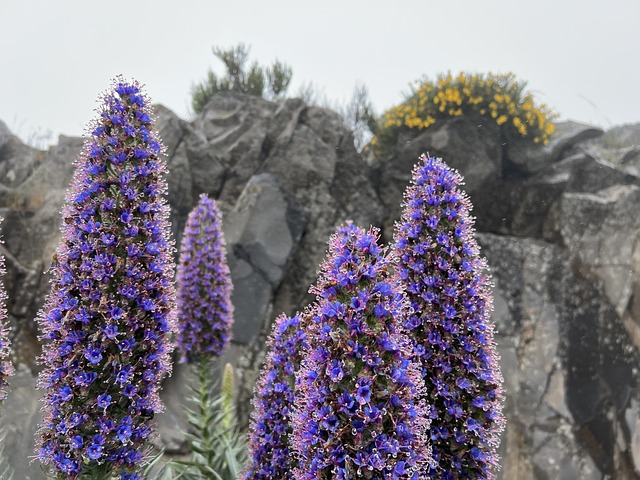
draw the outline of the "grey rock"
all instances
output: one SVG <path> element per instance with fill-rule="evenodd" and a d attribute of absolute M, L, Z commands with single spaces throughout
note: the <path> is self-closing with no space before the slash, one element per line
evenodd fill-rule
<path fill-rule="evenodd" d="M 507 206 L 508 211 L 503 214 L 502 230 L 498 232 L 514 235 L 549 240 L 544 235 L 546 222 L 555 203 L 567 187 L 571 174 L 563 172 L 556 172 L 545 170 L 544 173 L 519 181 L 509 183 L 509 190 L 497 189 L 496 192 L 504 192 L 503 195 L 509 195 L 504 201 Z M 483 219 L 480 225 L 484 226 L 491 217 L 481 214 L 492 207 L 485 201 L 478 205 L 484 211 L 476 213 Z"/>
<path fill-rule="evenodd" d="M 529 433 L 528 425 L 518 422 L 511 422 L 507 420 L 506 430 L 502 434 L 498 453 L 500 457 L 501 470 L 498 478 L 508 479 L 515 478 L 533 478 L 530 476 L 523 476 L 523 472 L 531 471 L 530 458 L 530 453 L 522 446 L 526 444 Z M 507 419 L 519 418 L 516 414 L 518 402 L 518 392 L 519 378 L 518 357 L 516 341 L 513 336 L 502 336 L 499 330 L 496 338 L 500 360 L 500 365 L 504 380 L 503 386 L 505 394 L 504 414 Z"/>
<path fill-rule="evenodd" d="M 600 191 L 596 194 L 584 193 L 565 193 L 560 201 L 557 228 L 567 249 L 580 258 L 583 263 L 590 266 L 603 283 L 605 291 L 620 317 L 627 308 L 632 293 L 634 277 L 640 267 L 633 255 L 637 244 L 640 240 L 639 236 L 640 221 L 635 213 L 640 205 L 640 187 L 633 185 L 616 185 Z"/>
<path fill-rule="evenodd" d="M 493 181 L 502 177 L 502 147 L 498 125 L 481 123 L 460 117 L 446 120 L 440 125 L 423 131 L 415 136 L 402 136 L 398 140 L 396 151 L 390 158 L 378 162 L 374 173 L 378 183 L 378 194 L 384 205 L 387 214 L 384 224 L 386 239 L 390 239 L 393 223 L 399 219 L 403 194 L 410 181 L 412 170 L 422 153 L 428 153 L 432 156 L 445 158 L 448 165 L 458 170 L 464 177 L 466 190 L 473 202 L 494 188 Z"/>
<path fill-rule="evenodd" d="M 478 239 L 489 263 L 495 284 L 494 295 L 497 300 L 493 318 L 498 328 L 497 339 L 506 397 L 505 412 L 507 419 L 519 419 L 515 422 L 508 420 L 500 450 L 503 468 L 498 478 L 537 478 L 536 451 L 536 426 L 541 416 L 550 410 L 547 403 L 549 380 L 560 364 L 559 332 L 562 320 L 559 303 L 554 296 L 554 290 L 562 282 L 557 270 L 562 262 L 562 252 L 558 247 L 528 239 L 481 234 Z"/>
<path fill-rule="evenodd" d="M 640 185 L 640 178 L 627 170 L 597 157 L 587 152 L 580 152 L 550 165 L 538 173 L 520 178 L 514 177 L 495 179 L 490 182 L 493 188 L 487 188 L 479 199 L 474 202 L 474 213 L 478 216 L 477 225 L 479 230 L 509 235 L 538 238 L 557 243 L 561 241 L 559 234 L 554 228 L 559 225 L 558 210 L 563 193 L 578 192 L 595 193 L 605 188 L 620 185 Z"/>
<path fill-rule="evenodd" d="M 636 123 L 631 123 L 613 127 L 605 132 L 602 141 L 614 147 L 636 147 L 640 146 L 640 122 Z"/>
<path fill-rule="evenodd" d="M 299 124 L 292 134 L 290 141 L 275 147 L 273 152 L 265 161 L 263 170 L 277 176 L 283 185 L 283 191 L 290 197 L 300 200 L 308 198 L 311 192 L 324 188 L 331 184 L 334 178 L 337 159 L 335 149 L 325 143 L 317 133 L 305 124 Z"/>
<path fill-rule="evenodd" d="M 157 104 L 152 107 L 155 115 L 156 127 L 163 142 L 166 148 L 166 155 L 169 159 L 173 157 L 175 150 L 179 147 L 184 135 L 184 131 L 187 127 L 184 122 L 170 110 L 162 105 Z"/>
<path fill-rule="evenodd" d="M 3 414 L 0 420 L 5 436 L 3 444 L 4 448 L 2 455 L 3 459 L 14 479 L 37 480 L 43 480 L 45 476 L 37 462 L 31 462 L 31 458 L 35 452 L 34 435 L 39 425 L 42 421 L 41 406 L 39 399 L 41 392 L 36 391 L 36 379 L 28 368 L 21 366 L 16 369 L 16 375 L 10 379 L 10 393 L 3 405 Z"/>
<path fill-rule="evenodd" d="M 506 145 L 508 161 L 514 165 L 523 172 L 530 173 L 535 173 L 545 169 L 562 158 L 574 146 L 601 136 L 605 132 L 601 129 L 593 126 L 572 121 L 555 122 L 556 129 L 545 146 L 539 145 L 533 147 L 522 141 L 511 142 Z"/>
<path fill-rule="evenodd" d="M 44 163 L 44 167 L 48 189 L 54 189 L 65 190 L 69 185 L 74 169 L 74 161 L 81 152 L 84 140 L 82 138 L 70 137 L 60 135 L 58 139 L 58 144 L 51 146 L 46 156 Z"/>
<path fill-rule="evenodd" d="M 547 386 L 543 401 L 553 410 L 567 420 L 571 420 L 571 414 L 566 403 L 566 379 L 562 369 L 555 369 L 549 377 Z"/>
<path fill-rule="evenodd" d="M 201 141 L 200 137 L 196 134 L 192 134 L 187 137 L 187 141 L 184 144 L 189 165 L 192 185 L 191 187 L 194 197 L 197 192 L 204 192 L 214 197 L 219 198 L 222 194 L 222 190 L 228 174 L 227 170 L 228 166 L 231 162 L 229 155 L 216 149 L 210 148 L 208 144 Z"/>
<path fill-rule="evenodd" d="M 508 475 L 518 472 L 518 478 L 600 478 L 606 474 L 610 475 L 624 464 L 612 461 L 616 451 L 630 448 L 631 437 L 618 439 L 615 435 L 617 421 L 627 415 L 629 424 L 637 413 L 626 413 L 630 396 L 637 382 L 632 371 L 638 356 L 633 347 L 631 337 L 615 312 L 604 289 L 583 276 L 591 274 L 576 265 L 574 254 L 559 246 L 524 238 L 482 234 L 478 237 L 493 273 L 497 301 L 496 324 L 500 327 L 497 338 L 505 383 L 506 398 L 505 411 L 508 421 L 501 451 L 508 457 L 504 460 L 505 472 L 501 478 L 514 478 Z"/>
<path fill-rule="evenodd" d="M 572 121 L 567 121 L 563 122 L 557 122 L 555 125 L 556 129 L 551 138 L 549 144 L 545 148 L 553 162 L 562 158 L 564 153 L 574 146 L 585 141 L 600 137 L 605 132 L 601 128 L 590 125 Z"/>
<path fill-rule="evenodd" d="M 366 174 L 370 169 L 360 155 L 357 155 L 353 148 L 353 138 L 349 135 L 344 135 L 341 142 L 336 149 L 337 158 L 334 179 L 329 191 L 338 206 L 340 217 L 351 219 L 355 224 L 365 227 L 379 223 L 379 219 L 384 217 L 385 212 L 372 183 L 372 179 Z"/>
<path fill-rule="evenodd" d="M 217 159 L 223 160 L 225 169 L 225 178 L 223 190 L 220 195 L 220 199 L 233 204 L 249 179 L 259 168 L 264 160 L 263 148 L 270 123 L 277 108 L 276 104 L 259 98 L 241 94 L 226 94 L 224 95 L 215 95 L 200 115 L 194 121 L 192 125 L 200 140 L 204 140 Z"/>
<path fill-rule="evenodd" d="M 590 152 L 595 155 L 616 165 L 623 166 L 636 176 L 640 171 L 638 168 L 638 155 L 640 151 L 640 124 L 628 124 L 614 127 L 609 129 L 601 136 L 585 142 L 580 145 L 581 148 Z"/>
<path fill-rule="evenodd" d="M 25 182 L 25 181 L 43 161 L 45 155 L 43 151 L 32 148 L 22 143 L 18 137 L 12 134 L 3 123 L 0 127 L 0 187 L 13 188 L 17 188 Z"/>
<path fill-rule="evenodd" d="M 626 149 L 620 160 L 620 164 L 626 167 L 631 172 L 635 175 L 639 175 L 640 169 L 640 147 L 633 146 Z"/>
<path fill-rule="evenodd" d="M 623 170 L 618 166 L 610 162 L 601 159 L 588 153 L 579 153 L 566 158 L 555 164 L 549 169 L 545 171 L 545 175 L 561 176 L 568 176 L 567 180 L 566 191 L 573 192 L 589 192 L 594 193 L 605 188 L 617 185 L 637 184 L 640 183 L 640 178 Z"/>
<path fill-rule="evenodd" d="M 8 137 L 12 135 L 12 134 L 6 123 L 1 120 L 0 121 L 0 145 L 4 143 L 4 142 Z"/>
<path fill-rule="evenodd" d="M 533 469 L 538 472 L 535 478 L 558 479 L 602 480 L 603 476 L 591 459 L 587 456 L 582 455 L 574 450 L 575 439 L 572 433 L 570 424 L 560 421 L 556 426 L 547 425 L 545 429 L 535 429 L 540 444 L 533 455 Z"/>
<path fill-rule="evenodd" d="M 508 206 L 505 220 L 502 224 L 504 230 L 509 234 L 543 239 L 556 242 L 559 237 L 553 230 L 550 223 L 555 221 L 549 217 L 557 213 L 552 210 L 557 207 L 560 198 L 564 192 L 587 192 L 594 193 L 610 186 L 636 184 L 640 184 L 640 178 L 625 171 L 618 166 L 596 157 L 591 154 L 582 152 L 571 156 L 551 165 L 537 174 L 519 181 L 505 182 L 505 187 L 495 190 L 503 193 L 504 201 Z M 483 213 L 481 226 L 486 227 L 492 216 Z M 486 200 L 478 203 L 483 212 L 491 209 Z"/>
<path fill-rule="evenodd" d="M 306 125 L 317 134 L 321 141 L 331 148 L 338 149 L 343 144 L 343 140 L 347 137 L 352 141 L 351 133 L 346 130 L 342 118 L 335 112 L 326 108 L 310 107 L 304 111 L 301 122 Z"/>
<path fill-rule="evenodd" d="M 263 151 L 268 152 L 277 144 L 288 144 L 300 120 L 300 115 L 307 110 L 307 106 L 301 99 L 285 99 L 278 107 L 275 112 L 267 130 L 267 135 L 263 147 Z"/>
<path fill-rule="evenodd" d="M 555 158 L 552 153 L 550 146 L 537 145 L 533 149 L 529 143 L 519 139 L 515 141 L 506 143 L 505 147 L 506 153 L 506 160 L 512 169 L 518 172 L 526 174 L 533 174 L 543 170 L 552 165 Z"/>
<path fill-rule="evenodd" d="M 190 386 L 193 382 L 192 365 L 183 363 L 174 363 L 171 376 L 165 379 L 160 395 L 165 407 L 165 411 L 153 418 L 157 425 L 158 436 L 153 442 L 168 454 L 177 454 L 184 453 L 186 446 L 185 433 L 189 428 L 185 410 L 185 407 L 190 408 L 194 407 L 191 403 L 192 393 Z"/>
<path fill-rule="evenodd" d="M 640 475 L 640 420 L 636 419 L 635 425 L 633 425 L 631 444 L 631 450 L 630 450 L 635 472 L 636 474 Z"/>
<path fill-rule="evenodd" d="M 507 338 L 513 335 L 516 327 L 507 301 L 503 296 L 503 292 L 494 286 L 492 294 L 494 300 L 493 304 L 494 308 L 492 316 L 492 320 L 496 327 L 496 331 L 500 333 L 500 335 Z"/>
<path fill-rule="evenodd" d="M 235 341 L 245 345 L 254 340 L 261 330 L 262 324 L 255 319 L 267 319 L 271 311 L 271 306 L 273 291 L 271 284 L 245 260 L 232 256 L 228 261 L 231 272 L 231 276 L 234 287 L 232 298 L 235 310 L 234 312 L 233 337 Z"/>
<path fill-rule="evenodd" d="M 272 285 L 278 285 L 282 279 L 285 267 L 297 240 L 293 236 L 289 228 L 287 217 L 289 206 L 274 177 L 270 174 L 265 173 L 252 177 L 230 215 L 230 219 L 227 223 L 225 233 L 229 248 L 235 256 L 246 261 Z"/>
<path fill-rule="evenodd" d="M 173 155 L 167 159 L 168 166 L 170 174 L 167 179 L 168 183 L 168 196 L 171 209 L 171 217 L 172 231 L 174 238 L 180 239 L 186 222 L 186 218 L 197 202 L 193 194 L 193 175 L 190 160 L 185 143 L 180 143 L 178 147 L 173 149 Z M 209 193 L 208 189 L 200 191 Z"/>

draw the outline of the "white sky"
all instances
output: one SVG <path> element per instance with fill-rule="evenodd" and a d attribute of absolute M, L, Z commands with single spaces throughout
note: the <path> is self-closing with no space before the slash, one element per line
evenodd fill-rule
<path fill-rule="evenodd" d="M 289 64 L 293 70 L 292 94 L 304 83 L 313 83 L 330 99 L 347 100 L 357 80 L 366 83 L 377 112 L 399 103 L 410 81 L 448 71 L 515 72 L 539 98 L 557 110 L 562 117 L 604 126 L 640 121 L 640 0 L 437 0 L 326 0 L 311 2 L 307 0 L 229 0 L 225 2 L 190 0 L 0 0 L 0 119 L 24 139 L 51 130 L 54 143 L 58 134 L 80 135 L 91 118 L 97 97 L 118 73 L 146 84 L 153 102 L 162 103 L 184 118 L 188 116 L 191 84 L 204 78 L 209 67 L 222 74 L 222 66 L 211 53 L 211 45 L 226 47 L 243 42 L 251 46 L 251 59 L 267 65 L 277 58 Z"/>

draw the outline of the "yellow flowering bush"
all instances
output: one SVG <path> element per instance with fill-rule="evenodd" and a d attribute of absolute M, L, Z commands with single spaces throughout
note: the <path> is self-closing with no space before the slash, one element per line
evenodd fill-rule
<path fill-rule="evenodd" d="M 439 75 L 436 81 L 425 80 L 417 82 L 412 86 L 412 93 L 403 103 L 386 111 L 381 118 L 371 146 L 377 154 L 386 154 L 394 147 L 400 133 L 405 131 L 422 130 L 429 127 L 444 118 L 470 115 L 486 117 L 500 126 L 508 138 L 522 138 L 531 140 L 535 143 L 547 144 L 554 128 L 552 121 L 557 116 L 546 104 L 536 103 L 531 93 L 525 91 L 526 82 L 517 80 L 514 74 L 473 74 L 461 72 L 455 78 L 450 72 L 445 75 Z"/>

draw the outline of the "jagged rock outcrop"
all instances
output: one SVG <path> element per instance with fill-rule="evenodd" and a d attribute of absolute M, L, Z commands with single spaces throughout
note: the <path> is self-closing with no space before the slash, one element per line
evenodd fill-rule
<path fill-rule="evenodd" d="M 632 390 L 637 381 L 636 367 L 638 356 L 629 336 L 608 297 L 588 270 L 569 252 L 557 245 L 534 239 L 481 233 L 480 242 L 491 266 L 495 283 L 495 318 L 498 325 L 498 340 L 507 392 L 506 415 L 509 420 L 501 448 L 503 453 L 503 478 L 533 479 L 544 478 L 571 479 L 635 478 L 628 456 L 631 445 L 630 431 L 624 429 L 625 418 L 636 404 L 632 397 Z"/>
<path fill-rule="evenodd" d="M 219 199 L 233 280 L 236 317 L 233 348 L 221 360 L 237 365 L 240 418 L 247 419 L 249 403 L 271 321 L 281 312 L 291 314 L 311 300 L 307 292 L 326 249 L 326 242 L 336 225 L 350 219 L 363 226 L 381 225 L 388 240 L 417 155 L 427 150 L 461 171 L 474 204 L 480 241 L 495 280 L 495 318 L 507 392 L 507 426 L 502 445 L 502 479 L 640 479 L 640 401 L 638 383 L 640 336 L 640 222 L 636 213 L 640 205 L 640 158 L 636 145 L 639 126 L 617 127 L 607 132 L 577 123 L 562 124 L 546 149 L 504 142 L 497 126 L 462 117 L 438 124 L 420 134 L 401 139 L 392 158 L 364 162 L 353 146 L 353 139 L 337 114 L 292 99 L 277 103 L 239 94 L 217 95 L 193 122 L 185 122 L 161 105 L 156 108 L 159 129 L 166 145 L 170 171 L 169 186 L 173 231 L 178 241 L 187 215 L 202 192 Z M 59 212 L 82 139 L 63 137 L 46 152 L 25 146 L 0 122 L 0 213 L 8 273 L 5 277 L 18 371 L 3 419 L 9 429 L 5 447 L 18 478 L 43 478 L 36 463 L 28 465 L 34 428 L 39 416 L 33 373 L 39 346 L 33 319 L 49 287 L 46 272 L 59 237 Z M 186 427 L 179 407 L 186 395 L 184 367 L 178 367 L 166 386 L 167 413 L 159 419 L 163 443 L 169 451 L 180 452 L 182 437 L 177 429 Z"/>

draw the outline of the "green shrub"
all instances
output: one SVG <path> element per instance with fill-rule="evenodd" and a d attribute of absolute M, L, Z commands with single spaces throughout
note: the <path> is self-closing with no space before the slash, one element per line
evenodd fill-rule
<path fill-rule="evenodd" d="M 201 83 L 194 86 L 192 90 L 192 107 L 196 113 L 200 113 L 215 93 L 222 91 L 229 91 L 245 93 L 271 99 L 278 99 L 283 97 L 289 86 L 292 75 L 292 70 L 288 65 L 277 60 L 269 67 L 260 66 L 256 61 L 248 66 L 249 47 L 241 43 L 237 46 L 226 49 L 216 47 L 212 48 L 214 55 L 222 61 L 226 70 L 226 74 L 220 77 L 211 70 L 207 73 L 207 78 Z"/>
<path fill-rule="evenodd" d="M 160 453 L 145 472 L 148 478 L 159 480 L 236 480 L 244 469 L 246 461 L 246 437 L 238 428 L 233 400 L 234 384 L 234 373 L 230 363 L 225 366 L 220 394 L 215 394 L 210 374 L 213 368 L 213 361 L 209 359 L 197 363 L 198 384 L 192 384 L 191 408 L 185 408 L 190 428 L 186 436 L 191 454 L 187 460 L 175 460 L 164 462 Z"/>

